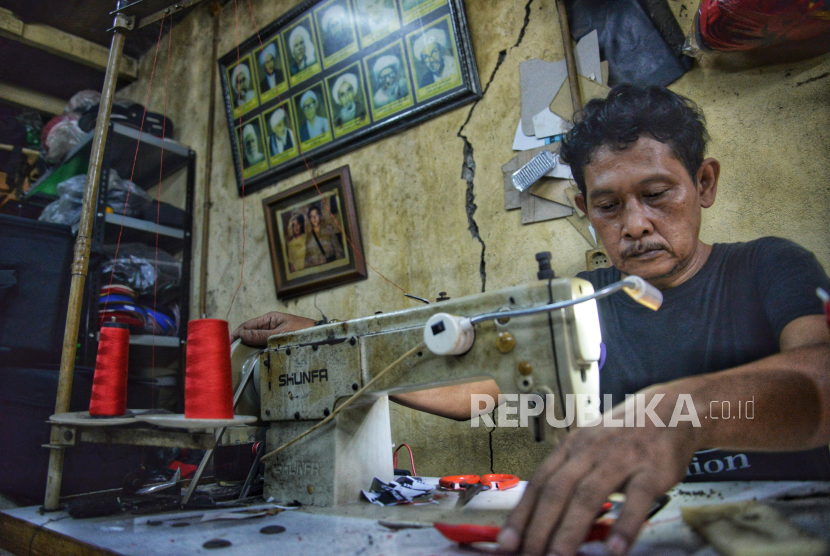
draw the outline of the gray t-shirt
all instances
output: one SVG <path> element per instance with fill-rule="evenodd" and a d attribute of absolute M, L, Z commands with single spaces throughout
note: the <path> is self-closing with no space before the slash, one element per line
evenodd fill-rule
<path fill-rule="evenodd" d="M 605 359 L 600 366 L 600 388 L 602 394 L 611 393 L 615 404 L 624 401 L 625 396 L 651 385 L 684 377 L 733 368 L 779 352 L 780 333 L 788 323 L 802 316 L 823 314 L 823 307 L 815 292 L 818 286 L 830 292 L 830 281 L 814 255 L 791 241 L 773 237 L 766 237 L 745 243 L 715 244 L 708 260 L 696 275 L 677 287 L 663 292 L 664 302 L 656 313 L 638 304 L 622 292 L 598 300 Z M 830 480 L 830 454 L 826 448 L 808 451 L 784 453 L 707 451 L 697 453 L 687 471 L 685 481 L 742 480 Z M 596 290 L 622 279 L 616 267 L 578 274 L 591 282 Z"/>
<path fill-rule="evenodd" d="M 623 402 L 624 396 L 651 385 L 684 377 L 728 369 L 778 353 L 780 333 L 788 323 L 801 316 L 823 314 L 823 307 L 815 292 L 818 286 L 830 292 L 830 280 L 813 254 L 789 240 L 766 236 L 748 243 L 714 244 L 709 258 L 699 272 L 681 285 L 663 292 L 664 302 L 657 312 L 640 305 L 622 292 L 598 300 L 605 357 L 600 374 L 601 392 L 613 394 L 614 403 Z M 619 269 L 609 268 L 578 274 L 599 289 L 621 279 Z"/>

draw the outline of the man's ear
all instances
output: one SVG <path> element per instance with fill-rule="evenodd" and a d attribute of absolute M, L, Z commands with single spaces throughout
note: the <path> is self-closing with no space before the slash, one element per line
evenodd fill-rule
<path fill-rule="evenodd" d="M 714 204 L 716 196 L 720 167 L 719 162 L 713 158 L 708 158 L 703 161 L 697 173 L 697 178 L 702 208 L 708 208 Z"/>
<path fill-rule="evenodd" d="M 574 195 L 574 201 L 580 211 L 587 216 L 587 208 L 586 204 L 585 199 L 581 192 Z"/>

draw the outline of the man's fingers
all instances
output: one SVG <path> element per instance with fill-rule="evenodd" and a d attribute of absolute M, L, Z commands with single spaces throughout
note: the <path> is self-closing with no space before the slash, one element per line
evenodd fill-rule
<path fill-rule="evenodd" d="M 559 524 L 548 546 L 548 553 L 564 556 L 576 554 L 579 546 L 583 543 L 608 497 L 612 493 L 626 480 L 608 466 L 604 465 L 596 468 L 583 478 L 568 500 Z"/>
<path fill-rule="evenodd" d="M 626 554 L 636 539 L 643 524 L 655 500 L 661 494 L 654 491 L 654 478 L 640 474 L 631 479 L 625 489 L 625 501 L 612 531 L 607 541 L 608 551 L 614 556 L 622 556 Z"/>
<path fill-rule="evenodd" d="M 267 339 L 275 333 L 270 330 L 241 330 L 241 337 L 244 344 L 254 347 L 263 347 L 267 346 Z"/>
<path fill-rule="evenodd" d="M 529 482 L 519 503 L 512 511 L 498 539 L 501 549 L 510 552 L 517 551 L 520 547 L 522 537 L 535 508 L 540 492 L 545 486 L 550 475 L 564 463 L 567 451 L 559 447 L 550 455 L 536 471 Z"/>
<path fill-rule="evenodd" d="M 572 496 L 587 473 L 592 472 L 592 460 L 587 458 L 569 459 L 562 468 L 548 477 L 544 486 L 538 494 L 535 507 L 523 534 L 522 553 L 532 556 L 540 556 L 547 553 L 552 534 L 558 525 L 564 511 L 568 506 Z"/>

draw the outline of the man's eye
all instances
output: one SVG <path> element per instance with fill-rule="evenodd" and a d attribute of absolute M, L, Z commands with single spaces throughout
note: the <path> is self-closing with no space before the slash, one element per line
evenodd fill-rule
<path fill-rule="evenodd" d="M 655 192 L 651 192 L 644 195 L 644 197 L 653 199 L 654 198 L 660 197 L 666 191 L 659 191 Z"/>
<path fill-rule="evenodd" d="M 608 203 L 603 203 L 596 205 L 598 209 L 605 211 L 611 210 L 616 207 L 617 203 L 615 202 L 610 202 Z"/>

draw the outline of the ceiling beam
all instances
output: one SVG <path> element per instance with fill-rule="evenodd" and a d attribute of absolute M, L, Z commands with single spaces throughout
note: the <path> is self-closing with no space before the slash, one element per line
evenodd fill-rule
<path fill-rule="evenodd" d="M 12 12 L 0 8 L 0 36 L 8 38 L 45 51 L 55 55 L 102 71 L 106 70 L 109 53 L 108 48 L 49 26 L 37 24 L 27 24 L 16 18 Z M 119 78 L 131 81 L 136 81 L 138 74 L 138 61 L 134 58 L 127 56 L 122 56 L 119 72 Z"/>
<path fill-rule="evenodd" d="M 0 81 L 0 101 L 5 101 L 15 105 L 31 108 L 50 114 L 55 115 L 63 114 L 67 103 L 66 101 L 46 94 L 21 87 Z"/>

